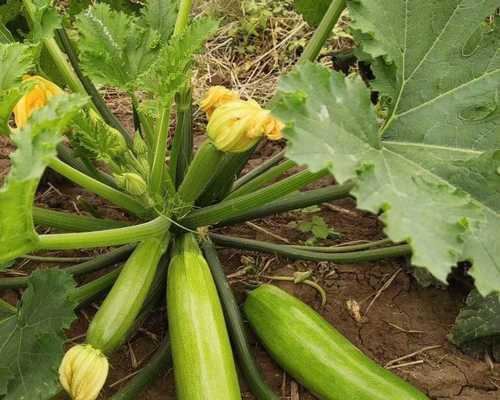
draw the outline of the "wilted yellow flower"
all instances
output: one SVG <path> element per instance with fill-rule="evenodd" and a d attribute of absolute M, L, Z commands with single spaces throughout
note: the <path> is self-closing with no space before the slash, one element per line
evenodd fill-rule
<path fill-rule="evenodd" d="M 200 108 L 208 115 L 206 116 L 210 118 L 216 108 L 221 106 L 231 101 L 240 99 L 239 94 L 222 86 L 212 86 L 208 91 L 206 96 L 200 103 Z"/>
<path fill-rule="evenodd" d="M 259 138 L 265 135 L 272 140 L 277 140 L 281 138 L 281 129 L 283 125 L 280 121 L 271 116 L 269 111 L 264 109 L 256 102 L 252 100 L 245 101 L 241 100 L 234 100 L 219 107 L 215 110 L 211 118 L 207 127 L 207 132 L 210 139 L 217 149 L 226 152 L 243 152 L 249 149 L 258 142 Z"/>
<path fill-rule="evenodd" d="M 22 80 L 29 81 L 36 81 L 35 86 L 19 100 L 13 111 L 16 125 L 19 128 L 25 126 L 32 113 L 37 109 L 45 106 L 51 97 L 60 95 L 64 93 L 64 91 L 52 82 L 47 80 L 40 76 L 25 76 Z"/>
<path fill-rule="evenodd" d="M 107 358 L 101 351 L 94 348 L 90 345 L 76 345 L 66 352 L 59 368 L 59 375 L 60 383 L 73 400 L 95 400 L 98 396 L 106 380 L 108 374 L 109 366 Z"/>

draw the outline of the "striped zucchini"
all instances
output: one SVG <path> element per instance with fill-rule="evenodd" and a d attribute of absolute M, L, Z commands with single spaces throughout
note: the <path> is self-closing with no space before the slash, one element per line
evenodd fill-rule
<path fill-rule="evenodd" d="M 381 367 L 366 356 L 311 308 L 299 300 L 273 285 L 262 285 L 249 294 L 244 304 L 244 311 L 250 324 L 263 344 L 282 368 L 319 398 L 326 400 L 428 400 L 425 395 L 395 375 Z"/>
<path fill-rule="evenodd" d="M 214 282 L 208 265 L 201 252 L 194 235 L 186 234 L 175 243 L 173 255 L 169 266 L 167 284 L 167 309 L 177 394 L 178 398 L 182 400 L 218 399 L 225 400 L 241 399 L 237 374 L 223 313 Z"/>

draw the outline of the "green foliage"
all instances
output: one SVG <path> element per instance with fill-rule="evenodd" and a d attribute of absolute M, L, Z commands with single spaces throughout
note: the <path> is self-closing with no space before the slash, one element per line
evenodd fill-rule
<path fill-rule="evenodd" d="M 334 229 L 330 228 L 322 216 L 312 216 L 312 218 L 306 220 L 302 220 L 297 223 L 293 222 L 291 226 L 296 226 L 299 231 L 305 233 L 310 233 L 314 236 L 312 238 L 308 239 L 307 243 L 313 244 L 319 240 L 323 240 L 332 237 L 338 237 L 340 236 Z"/>
<path fill-rule="evenodd" d="M 187 71 L 193 60 L 194 55 L 198 53 L 202 48 L 205 42 L 216 30 L 218 26 L 217 22 L 211 19 L 200 19 L 195 21 L 182 33 L 172 37 L 168 44 L 161 50 L 157 59 L 139 78 L 141 88 L 151 94 L 157 99 L 162 102 L 168 102 L 172 100 L 174 95 L 180 90 L 190 77 Z"/>
<path fill-rule="evenodd" d="M 0 134 L 8 134 L 9 130 L 8 124 L 11 113 L 15 105 L 23 95 L 32 85 L 30 82 L 21 82 L 21 77 L 31 69 L 34 65 L 33 60 L 34 56 L 32 47 L 18 43 L 12 43 L 10 44 L 0 44 Z"/>
<path fill-rule="evenodd" d="M 177 0 L 148 0 L 142 9 L 142 24 L 158 33 L 159 34 L 162 45 L 166 44 L 171 36 L 174 30 L 177 13 Z"/>
<path fill-rule="evenodd" d="M 43 39 L 51 38 L 55 29 L 59 28 L 61 26 L 62 18 L 56 9 L 52 0 L 31 0 L 27 2 L 29 9 L 29 13 L 31 16 L 33 22 L 32 26 L 30 39 L 35 43 L 37 43 Z"/>
<path fill-rule="evenodd" d="M 64 341 L 63 332 L 75 318 L 73 310 L 76 304 L 69 300 L 68 296 L 75 287 L 75 283 L 69 274 L 59 270 L 52 269 L 44 271 L 36 271 L 29 280 L 28 288 L 24 294 L 17 313 L 0 321 L 0 347 L 2 356 L 0 360 L 0 397 L 5 400 L 16 400 L 20 399 L 43 400 L 52 398 L 59 390 L 57 369 L 62 358 Z"/>
<path fill-rule="evenodd" d="M 450 2 L 387 0 L 375 3 L 365 0 L 348 2 L 357 40 L 361 42 L 363 52 L 375 60 L 377 79 L 375 85 L 392 103 L 386 121 L 379 127 L 379 121 L 370 100 L 370 93 L 361 80 L 345 78 L 340 74 L 312 64 L 302 65 L 281 81 L 279 100 L 274 112 L 288 125 L 286 132 L 290 145 L 287 157 L 316 171 L 328 167 L 340 183 L 354 178 L 358 185 L 353 191 L 360 208 L 381 214 L 387 235 L 395 242 L 406 240 L 412 245 L 414 265 L 428 268 L 434 276 L 444 282 L 450 270 L 458 261 L 467 260 L 473 263 L 471 273 L 480 292 L 485 295 L 500 288 L 500 242 L 496 239 L 500 228 L 500 113 L 498 88 L 500 84 L 499 29 L 492 21 L 489 31 L 478 39 L 477 30 L 498 5 L 496 0 Z"/>
<path fill-rule="evenodd" d="M 318 26 L 326 12 L 331 4 L 332 0 L 294 0 L 295 6 L 299 13 L 301 13 L 306 21 L 312 26 Z"/>
<path fill-rule="evenodd" d="M 118 11 L 112 10 L 109 5 L 101 3 L 87 9 L 77 16 L 76 25 L 80 33 L 81 37 L 78 43 L 79 47 L 82 66 L 86 74 L 97 83 L 113 86 L 129 91 L 135 89 L 135 81 L 139 74 L 143 73 L 155 59 L 159 49 L 160 37 L 158 32 L 140 26 L 137 18 Z"/>
<path fill-rule="evenodd" d="M 484 354 L 484 348 L 491 345 L 500 347 L 500 296 L 499 292 L 490 294 L 486 297 L 482 297 L 475 289 L 469 295 L 467 299 L 466 306 L 460 311 L 449 337 L 451 341 L 460 347 L 477 353 Z"/>
<path fill-rule="evenodd" d="M 111 8 L 120 11 L 124 12 L 128 14 L 132 14 L 137 13 L 139 9 L 139 5 L 128 0 L 100 0 L 97 2 L 102 3 L 109 4 Z M 71 16 L 77 15 L 78 14 L 96 2 L 91 0 L 70 0 L 68 11 Z"/>
<path fill-rule="evenodd" d="M 47 106 L 34 112 L 27 126 L 17 131 L 12 137 L 13 142 L 17 146 L 17 150 L 11 154 L 12 167 L 4 185 L 0 190 L 0 247 L 2 251 L 0 255 L 0 263 L 4 263 L 36 248 L 38 237 L 34 229 L 32 215 L 32 207 L 38 182 L 51 158 L 56 156 L 56 146 L 62 138 L 62 132 L 76 114 L 86 103 L 87 99 L 79 95 L 53 96 Z"/>
<path fill-rule="evenodd" d="M 7 24 L 14 19 L 21 13 L 22 7 L 22 0 L 8 0 L 4 2 L 6 3 L 0 5 L 0 24 Z"/>

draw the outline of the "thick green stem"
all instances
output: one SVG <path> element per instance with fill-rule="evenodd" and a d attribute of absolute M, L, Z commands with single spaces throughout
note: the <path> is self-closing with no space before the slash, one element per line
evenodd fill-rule
<path fill-rule="evenodd" d="M 189 88 L 178 94 L 176 103 L 177 109 L 177 126 L 175 132 L 171 149 L 170 168 L 171 177 L 177 188 L 180 185 L 191 162 L 193 145 L 192 116 L 192 90 Z"/>
<path fill-rule="evenodd" d="M 220 151 L 207 139 L 198 150 L 187 171 L 186 175 L 179 188 L 178 193 L 181 199 L 190 204 L 195 202 L 198 198 L 205 190 L 209 184 L 212 176 L 218 165 L 225 153 Z"/>
<path fill-rule="evenodd" d="M 170 344 L 167 336 L 162 342 L 150 361 L 117 393 L 113 396 L 112 396 L 110 400 L 136 400 L 141 392 L 162 372 L 170 368 L 172 364 Z"/>
<path fill-rule="evenodd" d="M 340 253 L 358 251 L 365 250 L 377 247 L 382 247 L 389 246 L 395 244 L 389 239 L 384 239 L 376 241 L 370 242 L 353 245 L 339 245 L 326 247 L 324 246 L 314 246 L 292 245 L 288 246 L 300 250 L 317 252 L 324 253 Z"/>
<path fill-rule="evenodd" d="M 241 187 L 259 176 L 267 171 L 274 166 L 282 161 L 285 157 L 285 150 L 278 153 L 255 168 L 234 182 L 232 189 L 233 192 L 238 190 Z"/>
<path fill-rule="evenodd" d="M 255 208 L 264 205 L 302 188 L 328 174 L 326 170 L 315 173 L 306 170 L 298 173 L 283 180 L 253 193 L 249 194 L 233 199 L 221 202 L 221 203 L 194 211 L 185 218 L 180 221 L 181 225 L 193 228 L 210 225 L 216 223 L 232 218 L 234 218 Z"/>
<path fill-rule="evenodd" d="M 265 172 L 256 177 L 232 192 L 224 199 L 227 200 L 251 193 L 261 188 L 267 184 L 273 181 L 287 171 L 296 166 L 296 163 L 290 160 L 286 160 L 286 161 L 274 167 L 270 168 Z"/>
<path fill-rule="evenodd" d="M 33 207 L 32 213 L 35 225 L 47 226 L 65 231 L 76 232 L 84 232 L 111 229 L 124 227 L 131 224 L 124 222 L 77 215 L 69 213 L 51 210 L 38 207 Z"/>
<path fill-rule="evenodd" d="M 132 252 L 136 245 L 126 245 L 102 255 L 100 255 L 91 260 L 65 268 L 64 271 L 76 276 L 104 268 L 122 261 Z M 0 278 L 0 289 L 26 287 L 28 282 L 29 277 L 9 277 L 5 278 Z"/>
<path fill-rule="evenodd" d="M 162 184 L 164 176 L 167 142 L 168 137 L 171 107 L 171 100 L 164 107 L 155 137 L 153 161 L 151 167 L 151 175 L 150 184 L 152 192 L 162 194 L 163 185 Z"/>
<path fill-rule="evenodd" d="M 192 6 L 192 0 L 179 0 L 179 8 L 175 26 L 173 35 L 177 35 L 184 32 L 189 22 L 189 18 Z"/>
<path fill-rule="evenodd" d="M 299 61 L 300 62 L 309 61 L 314 62 L 318 56 L 324 44 L 330 35 L 346 5 L 344 0 L 333 0 L 330 5 L 320 24 L 316 30 L 313 36 L 308 43 Z"/>
<path fill-rule="evenodd" d="M 5 316 L 2 314 L 14 314 L 17 312 L 17 308 L 9 303 L 0 298 L 0 316 Z"/>
<path fill-rule="evenodd" d="M 266 383 L 256 365 L 249 346 L 247 340 L 245 329 L 238 305 L 235 298 L 218 257 L 215 247 L 210 240 L 202 241 L 202 247 L 216 285 L 224 311 L 226 321 L 233 346 L 239 361 L 239 365 L 247 382 L 251 389 L 252 393 L 256 396 L 258 400 L 278 400 L 279 398 Z"/>
<path fill-rule="evenodd" d="M 93 299 L 103 291 L 111 287 L 116 280 L 120 274 L 122 267 L 112 270 L 114 271 L 109 272 L 90 282 L 75 289 L 70 293 L 69 298 L 77 303 L 80 307 L 84 305 Z"/>
<path fill-rule="evenodd" d="M 411 255 L 411 247 L 408 245 L 399 245 L 377 249 L 342 253 L 323 253 L 299 250 L 285 245 L 281 245 L 254 240 L 234 237 L 217 234 L 210 234 L 211 239 L 216 243 L 222 246 L 242 249 L 254 251 L 262 251 L 278 255 L 282 255 L 292 259 L 297 259 L 313 261 L 327 261 L 339 264 L 346 264 L 371 261 L 384 258 L 406 256 Z"/>
<path fill-rule="evenodd" d="M 106 185 L 99 181 L 84 174 L 55 157 L 50 160 L 49 166 L 54 170 L 75 183 L 92 192 L 140 217 L 144 217 L 147 215 L 147 211 L 143 205 L 132 197 L 126 194 Z"/>
<path fill-rule="evenodd" d="M 168 231 L 171 223 L 168 217 L 160 216 L 155 219 L 146 223 L 127 227 L 93 232 L 72 233 L 58 234 L 39 235 L 38 249 L 55 250 L 89 248 L 112 246 L 138 242 L 154 236 L 161 235 Z"/>
<path fill-rule="evenodd" d="M 107 106 L 104 100 L 90 79 L 83 74 L 80 67 L 78 57 L 68 36 L 65 29 L 62 28 L 55 31 L 63 47 L 76 74 L 83 86 L 86 92 L 91 98 L 94 105 L 106 123 L 119 131 L 130 146 L 132 143 L 132 137 L 129 133 Z"/>
<path fill-rule="evenodd" d="M 293 210 L 300 209 L 319 204 L 347 197 L 354 186 L 353 182 L 349 182 L 341 185 L 336 185 L 308 191 L 291 194 L 285 197 L 269 203 L 262 206 L 250 209 L 235 216 L 221 220 L 218 226 L 222 226 L 231 225 L 247 221 L 281 213 Z"/>

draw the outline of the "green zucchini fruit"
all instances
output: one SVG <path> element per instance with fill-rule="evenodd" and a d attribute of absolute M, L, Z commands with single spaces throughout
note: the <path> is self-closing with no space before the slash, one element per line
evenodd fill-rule
<path fill-rule="evenodd" d="M 134 326 L 134 322 L 142 307 L 145 299 L 149 291 L 156 273 L 158 264 L 168 241 L 160 238 L 150 238 L 140 243 L 126 262 L 117 280 L 93 319 L 87 332 L 86 342 L 106 354 L 110 354 L 114 350 L 124 341 L 130 329 Z"/>
<path fill-rule="evenodd" d="M 263 285 L 249 293 L 244 305 L 244 312 L 250 324 L 260 340 L 280 366 L 296 380 L 303 385 L 320 399 L 329 400 L 428 400 L 427 396 L 400 378 L 380 366 L 366 356 L 311 308 L 298 299 L 273 285 Z"/>
<path fill-rule="evenodd" d="M 226 400 L 241 399 L 238 378 L 222 309 L 211 273 L 193 234 L 185 234 L 175 243 L 174 250 L 168 271 L 167 286 L 167 311 L 176 385 L 177 397 L 182 400 L 220 399 Z"/>

